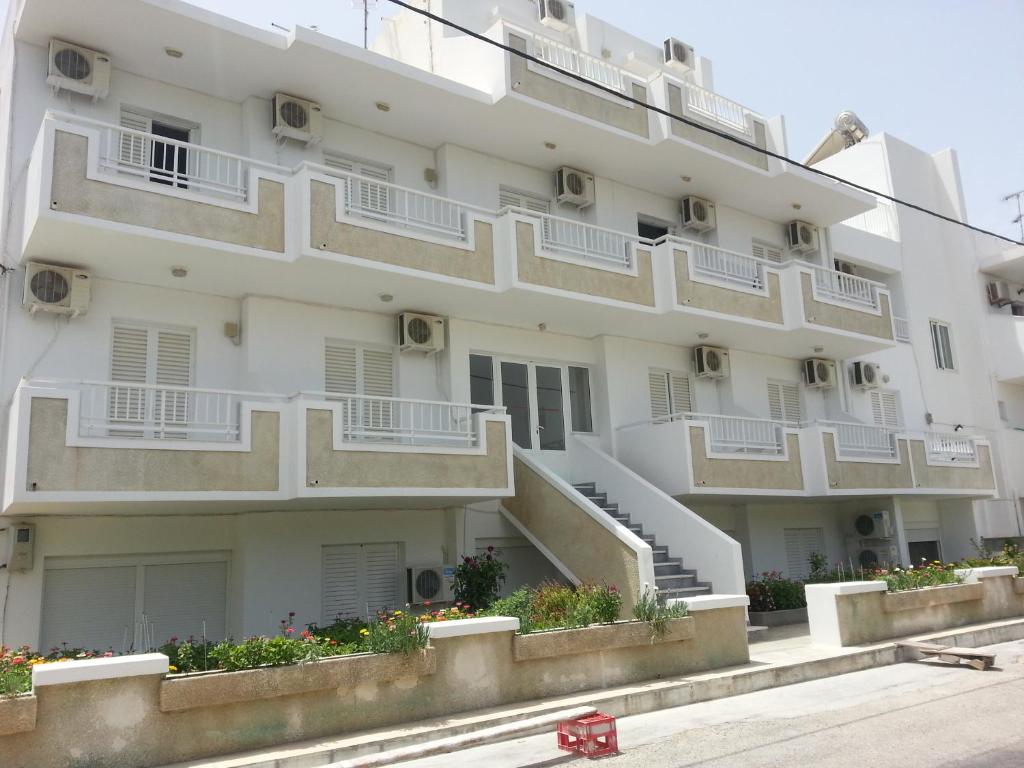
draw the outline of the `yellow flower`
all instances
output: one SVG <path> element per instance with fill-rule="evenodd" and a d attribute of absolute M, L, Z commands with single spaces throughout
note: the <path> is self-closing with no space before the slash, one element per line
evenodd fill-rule
<path fill-rule="evenodd" d="M 169 665 L 169 672 L 177 672 L 178 670 L 178 668 L 177 667 L 173 665 Z"/>
<path fill-rule="evenodd" d="M 369 630 L 367 628 L 363 628 L 359 630 L 360 635 L 361 635 L 365 636 L 369 634 Z"/>
<path fill-rule="evenodd" d="M 399 616 L 403 615 L 402 611 L 398 610 L 397 609 L 394 613 L 395 616 Z"/>

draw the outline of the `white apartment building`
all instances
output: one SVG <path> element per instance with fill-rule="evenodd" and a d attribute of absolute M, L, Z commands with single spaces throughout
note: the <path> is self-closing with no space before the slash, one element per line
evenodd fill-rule
<path fill-rule="evenodd" d="M 0 642 L 138 649 L 175 637 L 272 633 L 290 611 L 299 625 L 447 595 L 452 564 L 494 545 L 511 565 L 508 587 L 558 578 L 613 583 L 631 598 L 655 586 L 665 599 L 743 591 L 746 576 L 771 568 L 804 577 L 812 552 L 834 561 L 954 559 L 971 553 L 970 538 L 1019 536 L 1017 452 L 1008 425 L 1024 424 L 1023 371 L 1005 372 L 993 390 L 982 305 L 965 286 L 983 286 L 972 237 L 697 127 L 788 155 L 783 119 L 759 114 L 720 93 L 698 43 L 642 41 L 558 0 L 441 0 L 433 12 L 585 78 L 584 83 L 405 11 L 388 21 L 370 52 L 300 26 L 288 34 L 248 26 L 174 0 L 24 0 L 13 4 L 1 49 L 0 126 L 3 136 L 3 318 L 0 357 L 5 442 Z M 954 154 L 929 155 L 881 134 L 821 161 L 822 167 L 957 217 L 964 215 Z M 645 109 L 595 85 L 650 103 L 690 123 Z"/>

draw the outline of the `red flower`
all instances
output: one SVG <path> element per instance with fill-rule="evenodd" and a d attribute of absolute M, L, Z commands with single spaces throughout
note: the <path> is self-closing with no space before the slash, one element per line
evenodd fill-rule
<path fill-rule="evenodd" d="M 293 634 L 295 630 L 294 627 L 287 627 L 285 630 L 286 634 Z"/>
<path fill-rule="evenodd" d="M 487 552 L 494 552 L 495 548 L 494 546 L 490 545 L 486 548 L 487 550 Z"/>
<path fill-rule="evenodd" d="M 288 617 L 291 618 L 292 618 L 297 614 L 293 611 L 292 611 L 288 613 Z"/>
<path fill-rule="evenodd" d="M 423 604 L 424 604 L 425 607 L 428 607 L 432 604 L 430 600 L 425 600 Z"/>

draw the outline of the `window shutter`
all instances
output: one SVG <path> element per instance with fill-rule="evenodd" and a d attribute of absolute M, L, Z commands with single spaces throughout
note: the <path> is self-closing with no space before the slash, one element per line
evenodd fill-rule
<path fill-rule="evenodd" d="M 692 401 L 692 397 L 689 377 L 684 375 L 671 373 L 669 375 L 670 391 L 670 405 L 672 413 L 692 412 L 694 410 Z"/>
<path fill-rule="evenodd" d="M 752 244 L 752 255 L 756 258 L 762 259 L 781 264 L 783 252 L 780 247 L 770 245 L 754 241 Z"/>
<path fill-rule="evenodd" d="M 76 647 L 102 651 L 112 649 L 116 652 L 124 651 L 125 639 L 129 643 L 133 642 L 135 627 L 136 567 L 132 565 L 119 567 L 94 567 L 59 569 L 48 568 L 44 570 L 41 630 L 41 650 L 46 652 L 65 643 L 72 648 Z"/>
<path fill-rule="evenodd" d="M 543 214 L 550 214 L 550 201 L 540 197 L 520 192 L 504 187 L 499 187 L 499 208 L 515 208 L 524 209 L 531 212 Z"/>
<path fill-rule="evenodd" d="M 120 139 L 119 160 L 122 164 L 145 168 L 149 167 L 149 141 L 144 137 L 129 133 L 122 133 Z M 120 115 L 120 127 L 147 133 L 151 133 L 152 123 L 150 118 L 130 110 L 122 109 Z"/>
<path fill-rule="evenodd" d="M 769 418 L 776 421 L 799 423 L 802 419 L 799 384 L 793 383 L 770 381 L 767 383 L 769 407 Z"/>
<path fill-rule="evenodd" d="M 659 419 L 669 415 L 670 411 L 669 405 L 670 401 L 666 374 L 655 371 L 649 371 L 649 388 L 651 407 L 651 417 L 654 419 Z"/>
<path fill-rule="evenodd" d="M 188 333 L 156 329 L 156 340 L 155 383 L 161 387 L 186 388 L 192 384 L 192 335 Z M 154 406 L 155 415 L 162 413 L 162 418 L 165 423 L 184 424 L 188 423 L 188 407 L 189 393 L 185 391 L 157 391 Z"/>
<path fill-rule="evenodd" d="M 204 636 L 212 640 L 222 640 L 226 635 L 227 562 L 217 562 L 168 564 L 144 566 L 144 594 L 143 611 L 152 629 L 152 639 L 157 646 L 174 635 L 182 639 L 193 636 L 198 639 Z"/>
<path fill-rule="evenodd" d="M 784 534 L 787 568 L 786 574 L 789 578 L 799 580 L 806 579 L 810 573 L 809 557 L 813 554 L 826 554 L 824 528 L 785 528 Z"/>
<path fill-rule="evenodd" d="M 900 424 L 900 418 L 898 396 L 895 391 L 887 390 L 876 390 L 871 393 L 871 401 L 873 421 L 877 425 L 892 428 L 898 428 Z"/>
<path fill-rule="evenodd" d="M 329 625 L 339 618 L 365 617 L 365 605 L 360 605 L 359 584 L 359 545 L 344 545 L 324 547 L 323 553 L 322 610 L 322 622 Z"/>
<path fill-rule="evenodd" d="M 375 397 L 394 397 L 394 368 L 393 351 L 387 350 L 363 349 L 362 354 L 363 360 L 362 383 L 362 394 Z"/>
<path fill-rule="evenodd" d="M 112 333 L 112 348 L 110 381 L 115 382 L 146 383 L 148 376 L 148 346 L 149 332 L 145 327 L 115 326 Z M 142 422 L 145 416 L 146 390 L 137 388 L 119 387 L 111 387 L 109 394 L 109 417 L 112 422 Z"/>
<path fill-rule="evenodd" d="M 340 345 L 327 342 L 325 349 L 325 391 L 329 393 L 344 394 L 357 394 L 357 378 L 356 351 L 354 347 Z"/>
<path fill-rule="evenodd" d="M 397 585 L 398 565 L 398 544 L 387 543 L 385 544 L 370 544 L 361 546 L 365 560 L 362 571 L 365 578 L 365 602 L 370 612 L 394 609 L 399 602 Z"/>

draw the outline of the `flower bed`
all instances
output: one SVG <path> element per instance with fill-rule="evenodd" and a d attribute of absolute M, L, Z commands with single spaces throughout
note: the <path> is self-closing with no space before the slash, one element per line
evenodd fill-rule
<path fill-rule="evenodd" d="M 746 591 L 750 601 L 749 617 L 752 625 L 759 626 L 778 626 L 791 624 L 807 622 L 806 602 L 803 582 L 785 578 L 777 571 L 767 571 L 746 584 Z"/>
<path fill-rule="evenodd" d="M 882 603 L 885 611 L 892 612 L 915 610 L 973 600 L 981 600 L 984 596 L 984 585 L 980 583 L 965 584 L 960 583 L 910 588 L 899 591 L 890 591 L 883 594 Z"/>
<path fill-rule="evenodd" d="M 29 731 L 35 728 L 37 712 L 37 699 L 34 695 L 26 694 L 20 694 L 0 699 L 0 736 L 4 736 Z"/>
<path fill-rule="evenodd" d="M 545 631 L 515 636 L 513 643 L 513 656 L 516 662 L 567 655 L 597 652 L 660 643 L 692 640 L 694 636 L 694 620 L 691 616 L 667 620 L 664 632 L 654 638 L 647 622 L 634 621 L 618 622 L 611 624 L 595 625 L 585 628 Z"/>

